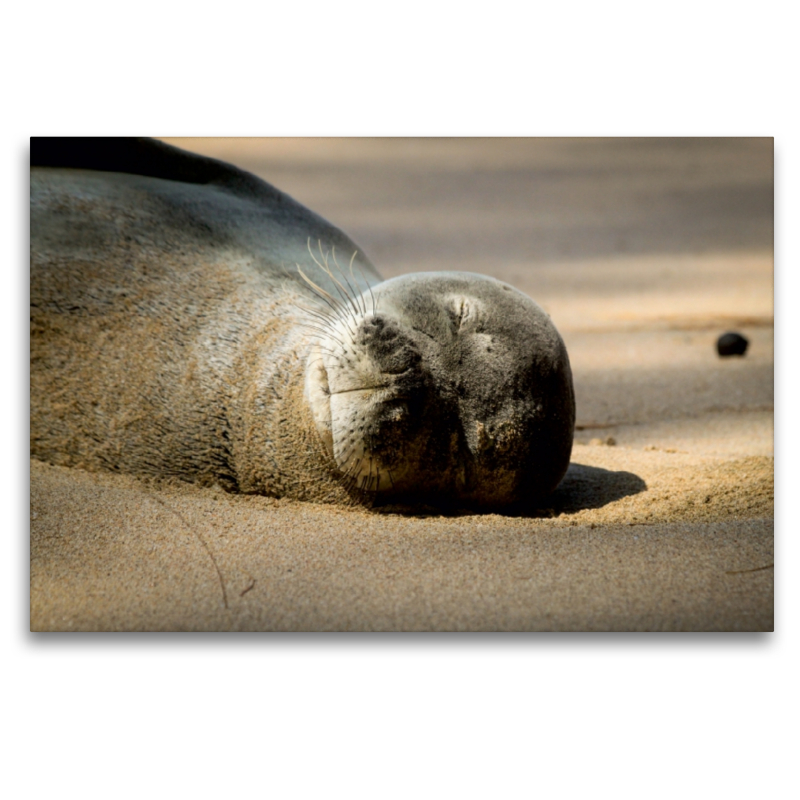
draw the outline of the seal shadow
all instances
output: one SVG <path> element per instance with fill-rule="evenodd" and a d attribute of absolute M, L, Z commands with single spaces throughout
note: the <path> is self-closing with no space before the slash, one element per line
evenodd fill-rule
<path fill-rule="evenodd" d="M 525 501 L 500 508 L 468 508 L 438 503 L 429 498 L 421 498 L 415 503 L 410 499 L 405 503 L 376 503 L 371 510 L 377 513 L 417 517 L 440 516 L 463 516 L 479 514 L 493 514 L 515 517 L 548 518 L 602 507 L 621 499 L 647 490 L 647 483 L 636 474 L 626 471 L 616 471 L 572 462 L 557 489 L 546 497 L 532 501 Z"/>
<path fill-rule="evenodd" d="M 584 510 L 600 508 L 625 497 L 637 494 L 647 490 L 647 483 L 636 474 L 626 471 L 615 471 L 571 462 L 565 476 L 557 488 L 545 501 L 548 507 L 560 513 L 574 513 Z M 536 517 L 542 513 L 535 513 Z"/>

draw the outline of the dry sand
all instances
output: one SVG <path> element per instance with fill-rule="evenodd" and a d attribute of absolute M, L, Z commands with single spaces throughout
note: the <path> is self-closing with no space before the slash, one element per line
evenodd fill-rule
<path fill-rule="evenodd" d="M 773 481 L 772 140 L 171 140 L 183 147 L 229 160 L 267 179 L 351 234 L 386 277 L 414 270 L 460 269 L 492 274 L 525 290 L 549 312 L 568 345 L 575 379 L 579 417 L 571 466 L 548 508 L 528 516 L 416 514 L 360 511 L 228 494 L 216 490 L 31 464 L 31 630 L 773 630 Z M 745 358 L 719 359 L 714 350 L 715 337 L 729 328 L 743 332 L 752 342 Z"/>

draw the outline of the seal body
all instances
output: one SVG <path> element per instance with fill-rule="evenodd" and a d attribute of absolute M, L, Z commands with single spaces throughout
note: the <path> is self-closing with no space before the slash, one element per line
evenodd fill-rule
<path fill-rule="evenodd" d="M 350 238 L 271 186 L 233 167 L 147 140 L 32 140 L 31 199 L 31 455 L 49 463 L 219 483 L 232 490 L 340 503 L 442 501 L 483 506 L 499 506 L 544 495 L 557 485 L 568 466 L 574 423 L 574 399 L 568 358 L 562 341 L 546 314 L 529 298 L 501 281 L 466 273 L 420 273 L 384 281 Z"/>

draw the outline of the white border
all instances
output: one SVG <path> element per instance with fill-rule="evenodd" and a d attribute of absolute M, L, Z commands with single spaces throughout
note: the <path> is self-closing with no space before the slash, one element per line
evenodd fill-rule
<path fill-rule="evenodd" d="M 12 577 L 3 583 L 8 784 L 26 787 L 21 796 L 261 796 L 518 796 L 710 797 L 779 796 L 796 753 L 789 748 L 797 711 L 797 551 L 788 494 L 796 473 L 789 462 L 797 444 L 797 422 L 790 399 L 797 362 L 791 347 L 791 308 L 797 297 L 797 153 L 795 28 L 783 5 L 770 2 L 745 7 L 719 3 L 571 3 L 548 9 L 504 2 L 485 6 L 409 3 L 384 7 L 361 3 L 303 3 L 291 10 L 241 4 L 178 6 L 147 2 L 129 6 L 40 3 L 15 12 L 6 29 L 3 218 L 11 221 L 3 297 L 4 355 L 17 384 L 6 396 L 6 416 L 24 449 L 27 354 L 21 303 L 27 291 L 18 269 L 27 259 L 27 137 L 47 134 L 316 135 L 774 135 L 776 139 L 776 263 L 778 490 L 777 633 L 769 636 L 341 637 L 221 638 L 121 637 L 112 644 L 34 637 L 25 632 L 27 594 L 26 541 L 27 458 L 6 458 L 3 483 L 12 513 L 3 552 Z"/>

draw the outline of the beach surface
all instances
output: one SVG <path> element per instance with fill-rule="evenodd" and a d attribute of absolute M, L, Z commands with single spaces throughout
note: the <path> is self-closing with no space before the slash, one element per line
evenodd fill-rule
<path fill-rule="evenodd" d="M 550 314 L 567 345 L 576 386 L 577 422 L 570 470 L 546 507 L 529 516 L 357 510 L 226 493 L 220 489 L 88 472 L 31 461 L 31 630 L 282 631 L 772 630 L 774 606 L 773 511 L 773 151 L 771 139 L 528 140 L 170 139 L 171 143 L 236 164 L 264 178 L 350 234 L 386 278 L 414 271 L 462 270 L 493 275 L 528 293 Z M 732 329 L 750 341 L 746 356 L 721 359 L 714 348 L 717 337 Z"/>

